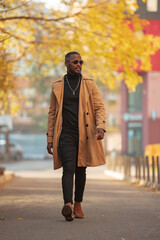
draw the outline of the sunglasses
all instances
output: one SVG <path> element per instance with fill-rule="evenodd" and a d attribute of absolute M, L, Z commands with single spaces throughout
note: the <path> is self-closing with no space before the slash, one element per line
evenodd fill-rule
<path fill-rule="evenodd" d="M 76 65 L 76 64 L 80 63 L 81 66 L 84 62 L 81 60 L 80 61 L 76 60 L 72 62 L 70 63 L 72 63 Z"/>

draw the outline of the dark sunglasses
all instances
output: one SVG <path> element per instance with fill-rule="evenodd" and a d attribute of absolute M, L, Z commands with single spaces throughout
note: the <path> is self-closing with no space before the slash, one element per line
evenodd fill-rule
<path fill-rule="evenodd" d="M 80 63 L 81 66 L 84 62 L 81 60 L 80 61 L 76 60 L 72 62 L 70 63 L 72 63 L 76 65 L 76 64 Z"/>

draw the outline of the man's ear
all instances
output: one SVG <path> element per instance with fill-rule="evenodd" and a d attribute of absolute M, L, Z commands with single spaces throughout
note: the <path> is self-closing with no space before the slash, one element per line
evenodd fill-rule
<path fill-rule="evenodd" d="M 68 67 L 68 63 L 69 62 L 65 61 L 65 66 Z"/>

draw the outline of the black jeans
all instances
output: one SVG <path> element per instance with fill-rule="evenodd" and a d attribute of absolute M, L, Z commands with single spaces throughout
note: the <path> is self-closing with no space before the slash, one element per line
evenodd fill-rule
<path fill-rule="evenodd" d="M 62 185 L 64 202 L 65 204 L 69 202 L 73 203 L 73 183 L 74 173 L 75 175 L 75 194 L 74 201 L 78 202 L 82 202 L 83 198 L 83 194 L 85 186 L 86 178 L 86 167 L 77 167 L 78 147 L 79 138 L 78 134 L 70 134 L 63 131 L 62 132 L 59 141 L 59 149 L 62 161 L 63 168 Z"/>

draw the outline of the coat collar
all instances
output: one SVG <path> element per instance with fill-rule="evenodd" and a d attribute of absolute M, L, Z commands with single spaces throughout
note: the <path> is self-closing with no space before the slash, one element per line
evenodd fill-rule
<path fill-rule="evenodd" d="M 59 79 L 53 83 L 53 87 L 54 85 L 53 90 L 55 95 L 59 106 L 60 106 L 61 100 L 63 101 L 63 96 L 64 82 L 64 76 L 60 79 Z"/>
<path fill-rule="evenodd" d="M 92 79 L 82 75 L 80 90 L 79 97 L 79 99 L 80 105 L 81 103 L 84 108 L 88 100 L 91 93 L 91 89 L 88 84 L 88 83 L 87 79 L 88 80 L 94 81 Z M 53 90 L 57 100 L 59 106 L 63 103 L 63 99 L 64 85 L 64 76 L 66 75 L 63 75 L 63 77 L 57 80 L 53 83 L 54 85 Z"/>

